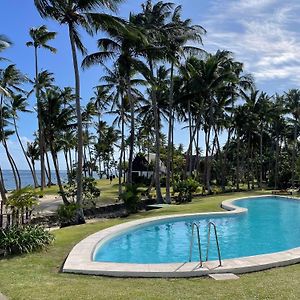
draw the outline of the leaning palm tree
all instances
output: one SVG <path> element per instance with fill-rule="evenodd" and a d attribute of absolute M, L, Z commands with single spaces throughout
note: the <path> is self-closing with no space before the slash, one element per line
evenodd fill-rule
<path fill-rule="evenodd" d="M 0 122 L 1 134 L 0 139 L 4 147 L 13 172 L 15 177 L 16 183 L 16 189 L 21 188 L 21 181 L 18 170 L 15 163 L 13 158 L 10 153 L 7 144 L 7 137 L 11 135 L 12 131 L 5 129 L 10 114 L 10 110 L 8 108 L 5 104 L 5 100 L 7 100 L 12 95 L 16 92 L 24 94 L 26 92 L 22 89 L 22 85 L 30 80 L 19 71 L 13 63 L 4 69 L 0 70 L 0 86 L 6 91 L 5 95 L 3 92 L 0 96 Z"/>
<path fill-rule="evenodd" d="M 35 188 L 39 187 L 38 186 L 38 183 L 37 178 L 29 159 L 27 155 L 19 134 L 17 123 L 18 115 L 19 112 L 25 113 L 28 112 L 32 112 L 26 108 L 28 107 L 27 99 L 20 94 L 17 95 L 12 95 L 11 100 L 10 106 L 12 118 L 13 120 L 14 130 L 23 153 L 28 165 L 31 172 Z"/>
<path fill-rule="evenodd" d="M 5 36 L 4 35 L 0 35 L 0 52 L 4 51 L 5 50 L 9 47 L 10 47 L 11 43 L 9 39 Z M 4 94 L 8 95 L 8 93 L 0 84 L 0 94 Z M 5 58 L 1 57 L 0 56 L 0 61 L 6 60 Z"/>
<path fill-rule="evenodd" d="M 103 21 L 107 23 L 113 22 L 113 17 L 106 14 L 101 14 L 91 13 L 90 11 L 100 8 L 100 9 L 107 8 L 114 11 L 117 9 L 117 5 L 123 1 L 121 0 L 34 0 L 35 5 L 43 18 L 51 18 L 55 20 L 60 24 L 64 24 L 68 26 L 69 36 L 72 51 L 72 55 L 75 79 L 75 84 L 76 104 L 78 143 L 77 151 L 78 155 L 77 170 L 77 194 L 76 201 L 79 207 L 76 218 L 76 223 L 85 223 L 82 206 L 82 181 L 83 159 L 83 132 L 81 115 L 80 94 L 80 80 L 77 53 L 78 49 L 82 54 L 86 54 L 86 49 L 83 44 L 80 37 L 79 32 L 80 27 L 86 30 L 91 35 L 93 31 L 91 26 L 91 22 L 96 20 L 99 22 Z"/>
<path fill-rule="evenodd" d="M 58 157 L 58 153 L 62 148 L 62 144 L 59 142 L 61 138 L 61 133 L 74 127 L 74 110 L 70 104 L 66 105 L 68 98 L 70 102 L 74 97 L 69 93 L 69 89 L 62 90 L 56 87 L 47 90 L 41 108 L 43 125 L 45 132 L 45 140 L 49 147 L 52 158 L 60 193 L 62 197 L 64 204 L 68 205 L 69 203 L 63 187 L 63 184 L 61 179 L 60 172 Z"/>
<path fill-rule="evenodd" d="M 32 41 L 27 42 L 26 45 L 29 47 L 34 47 L 35 71 L 35 86 L 37 106 L 38 122 L 38 128 L 40 156 L 41 168 L 41 190 L 43 190 L 45 186 L 45 165 L 44 152 L 45 148 L 44 143 L 44 137 L 42 125 L 41 114 L 40 93 L 40 89 L 38 77 L 39 73 L 38 69 L 38 49 L 41 48 L 51 51 L 52 53 L 56 53 L 56 49 L 53 47 L 46 44 L 51 40 L 53 40 L 56 36 L 56 32 L 49 31 L 45 25 L 43 25 L 37 28 L 31 28 L 29 32 Z"/>

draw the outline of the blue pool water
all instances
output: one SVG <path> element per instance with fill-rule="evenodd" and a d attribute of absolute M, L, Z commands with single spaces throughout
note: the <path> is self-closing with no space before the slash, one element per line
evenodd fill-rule
<path fill-rule="evenodd" d="M 277 197 L 265 197 L 261 198 L 237 200 L 234 204 L 248 209 L 248 212 L 236 215 L 216 216 L 195 216 L 184 218 L 160 221 L 154 224 L 146 224 L 115 237 L 109 240 L 94 252 L 94 261 L 129 263 L 161 263 L 184 262 L 188 261 L 191 233 L 191 225 L 193 221 L 200 224 L 201 231 L 202 253 L 205 254 L 207 242 L 207 227 L 209 221 L 214 222 L 217 226 L 222 259 L 242 257 L 282 251 L 300 246 L 300 201 Z M 217 259 L 216 243 L 212 234 L 209 260 Z M 197 244 L 195 238 L 192 261 L 196 261 L 200 258 L 197 253 Z"/>

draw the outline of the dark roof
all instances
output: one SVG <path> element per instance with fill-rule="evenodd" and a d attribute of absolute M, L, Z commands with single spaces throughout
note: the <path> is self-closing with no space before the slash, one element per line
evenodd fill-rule
<path fill-rule="evenodd" d="M 140 155 L 139 155 L 135 157 L 133 161 L 132 166 L 133 171 L 145 171 L 149 170 L 149 164 L 145 157 Z"/>

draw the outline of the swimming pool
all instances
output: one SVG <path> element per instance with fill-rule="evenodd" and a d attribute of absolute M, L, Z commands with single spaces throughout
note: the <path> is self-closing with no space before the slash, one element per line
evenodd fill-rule
<path fill-rule="evenodd" d="M 194 221 L 199 224 L 203 254 L 206 250 L 207 240 L 208 222 L 214 222 L 217 227 L 222 258 L 225 259 L 249 256 L 282 251 L 300 246 L 300 201 L 285 198 L 273 197 L 255 198 L 247 201 L 247 199 L 235 201 L 234 204 L 240 207 L 247 208 L 248 212 L 244 214 L 224 216 L 200 216 L 186 217 L 170 220 L 163 220 L 153 224 L 146 224 L 110 239 L 95 251 L 94 260 L 99 261 L 126 263 L 141 263 L 145 264 L 161 263 L 184 262 L 188 261 L 191 236 L 191 225 Z M 209 259 L 214 260 L 218 258 L 214 236 L 212 234 L 209 255 Z M 199 261 L 196 238 L 195 238 L 192 261 Z"/>
<path fill-rule="evenodd" d="M 241 199 L 226 200 L 222 204 L 223 208 L 230 211 L 155 217 L 127 222 L 100 231 L 84 239 L 73 248 L 66 260 L 62 272 L 113 276 L 148 277 L 182 277 L 201 276 L 213 273 L 224 273 L 228 272 L 241 273 L 256 271 L 278 266 L 283 266 L 300 262 L 300 203 L 298 199 L 276 196 L 260 196 Z M 213 221 L 217 226 L 222 258 L 222 267 L 218 266 L 216 246 L 212 235 L 209 260 L 200 269 L 196 240 L 194 244 L 192 262 L 188 262 L 191 233 L 191 224 L 196 221 L 200 226 L 201 231 L 202 253 L 204 257 L 207 243 L 207 223 Z"/>

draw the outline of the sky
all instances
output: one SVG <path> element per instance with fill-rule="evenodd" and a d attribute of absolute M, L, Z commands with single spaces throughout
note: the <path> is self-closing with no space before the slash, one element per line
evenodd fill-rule
<path fill-rule="evenodd" d="M 209 52 L 214 52 L 219 49 L 232 51 L 236 60 L 243 62 L 245 66 L 245 72 L 253 74 L 258 88 L 270 94 L 281 93 L 291 88 L 298 88 L 300 77 L 300 18 L 300 0 L 225 0 L 173 0 L 174 3 L 183 7 L 183 17 L 192 19 L 194 24 L 199 24 L 206 29 L 207 33 L 203 39 L 203 48 Z M 57 38 L 50 44 L 59 50 L 56 55 L 43 50 L 39 51 L 39 70 L 47 69 L 55 74 L 56 84 L 60 86 L 74 86 L 74 79 L 69 41 L 66 26 L 60 26 L 51 20 L 45 20 L 40 17 L 34 5 L 32 0 L 5 0 L 1 2 L 0 21 L 0 34 L 4 34 L 12 40 L 13 46 L 2 54 L 17 66 L 20 70 L 31 78 L 34 78 L 34 62 L 33 49 L 26 47 L 25 43 L 29 40 L 29 28 L 46 24 L 49 30 L 58 32 Z M 100 78 L 103 73 L 101 67 L 94 67 L 85 71 L 81 70 L 81 89 L 82 103 L 85 104 L 92 96 L 93 92 L 92 88 L 98 84 Z M 20 116 L 19 127 L 20 134 L 24 143 L 34 140 L 32 134 L 37 127 L 37 119 L 31 115 L 25 114 Z M 139 12 L 141 4 L 145 1 L 135 0 L 127 0 L 119 8 L 119 15 L 125 18 L 132 12 Z M 20 149 L 15 138 L 12 138 L 9 143 L 9 147 L 20 169 L 28 169 L 25 160 L 20 153 Z M 92 38 L 83 33 L 82 38 L 90 54 L 96 50 L 96 39 L 102 37 L 101 33 Z M 183 143 L 187 147 L 188 140 L 186 131 L 178 126 L 175 137 L 175 144 Z M 0 148 L 0 164 L 3 169 L 9 168 L 3 149 Z M 32 108 L 35 100 L 32 96 L 29 101 Z M 5 63 L 1 63 L 0 68 L 4 67 Z"/>

